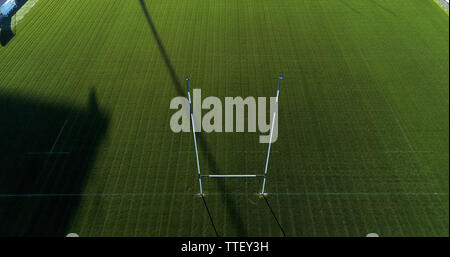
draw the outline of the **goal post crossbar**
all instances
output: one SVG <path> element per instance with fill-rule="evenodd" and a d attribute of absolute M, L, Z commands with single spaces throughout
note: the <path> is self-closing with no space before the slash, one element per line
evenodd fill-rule
<path fill-rule="evenodd" d="M 200 175 L 200 177 L 206 177 L 219 178 L 236 177 L 263 177 L 266 175 L 262 174 L 243 174 L 229 175 L 225 175 L 214 174 L 210 175 Z"/>
<path fill-rule="evenodd" d="M 189 75 L 186 79 L 187 88 L 188 92 L 188 96 L 190 111 L 190 118 L 192 123 L 192 127 L 196 158 L 197 170 L 198 177 L 200 189 L 200 195 L 203 196 L 202 178 L 238 178 L 255 178 L 262 177 L 264 178 L 262 186 L 261 194 L 265 194 L 265 188 L 268 170 L 269 159 L 270 155 L 272 139 L 275 121 L 277 112 L 278 104 L 278 100 L 281 83 L 282 78 L 283 80 L 283 75 L 280 75 L 278 81 L 278 87 L 276 97 L 274 112 L 272 120 L 269 143 L 266 161 L 265 166 L 264 174 L 247 174 L 225 175 L 213 174 L 209 175 L 201 174 L 196 136 L 196 129 L 194 120 L 192 103 L 189 84 Z"/>

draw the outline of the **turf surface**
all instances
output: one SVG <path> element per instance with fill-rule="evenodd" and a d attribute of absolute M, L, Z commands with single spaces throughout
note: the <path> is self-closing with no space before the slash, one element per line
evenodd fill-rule
<path fill-rule="evenodd" d="M 341 0 L 337 1 L 311 0 L 142 1 L 84 0 L 72 1 L 40 0 L 18 25 L 16 33 L 12 38 L 3 31 L 0 49 L 0 132 L 4 139 L 0 141 L 0 235 L 62 235 L 73 231 L 82 236 L 216 236 L 207 209 L 220 236 L 282 236 L 284 231 L 287 236 L 363 236 L 371 232 L 386 236 L 449 236 L 449 71 L 449 16 L 431 0 Z M 282 72 L 285 77 L 280 94 L 279 137 L 273 148 L 269 170 L 267 201 L 255 195 L 261 185 L 260 179 L 205 179 L 206 202 L 195 195 L 198 191 L 192 133 L 172 133 L 169 126 L 170 116 L 175 112 L 169 109 L 170 100 L 177 95 L 186 95 L 184 76 L 191 75 L 191 88 L 201 88 L 203 98 L 210 96 L 274 96 L 278 75 Z M 219 173 L 263 170 L 267 145 L 258 143 L 258 133 L 199 133 L 200 162 L 204 171 L 214 170 Z M 28 152 L 45 152 L 51 150 L 71 153 L 33 155 Z"/>

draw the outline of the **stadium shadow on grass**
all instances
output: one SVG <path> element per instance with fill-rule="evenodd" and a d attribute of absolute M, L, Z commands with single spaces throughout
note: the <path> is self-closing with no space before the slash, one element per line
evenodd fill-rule
<path fill-rule="evenodd" d="M 106 132 L 109 120 L 108 115 L 99 110 L 95 90 L 91 90 L 86 108 L 79 109 L 9 96 L 0 95 L 0 116 L 2 120 L 0 124 L 0 132 L 2 136 L 0 147 L 3 151 L 0 157 L 1 168 L 0 173 L 0 236 L 63 236 L 72 231 L 68 231 L 71 220 L 77 209 L 89 171 L 95 159 L 98 145 Z"/>
<path fill-rule="evenodd" d="M 186 96 L 187 94 L 178 77 L 167 52 L 156 28 L 156 27 L 151 18 L 151 16 L 144 0 L 139 0 L 144 15 L 158 46 L 158 48 L 163 58 L 170 75 L 173 83 L 177 92 L 181 96 Z M 231 220 L 239 235 L 240 236 L 246 236 L 247 232 L 241 216 L 239 215 L 239 211 L 234 203 L 235 201 L 231 195 L 227 195 L 221 198 L 223 201 L 229 212 L 229 216 Z M 197 133 L 197 138 L 199 145 L 200 150 L 205 154 L 205 157 L 208 162 L 209 167 L 214 171 L 220 170 L 217 164 L 216 160 L 209 147 L 207 142 L 202 133 Z M 221 192 L 226 192 L 226 187 L 224 180 L 216 180 L 218 187 Z M 207 209 L 208 214 L 210 214 L 209 210 Z M 206 209 L 207 207 L 206 203 L 205 205 Z M 210 216 L 211 220 L 213 218 Z"/>
<path fill-rule="evenodd" d="M 0 45 L 2 46 L 6 46 L 11 40 L 14 36 L 13 29 L 13 22 L 15 22 L 16 21 L 12 18 L 28 0 L 16 0 L 17 7 L 7 16 L 6 17 L 2 16 L 0 16 Z"/>

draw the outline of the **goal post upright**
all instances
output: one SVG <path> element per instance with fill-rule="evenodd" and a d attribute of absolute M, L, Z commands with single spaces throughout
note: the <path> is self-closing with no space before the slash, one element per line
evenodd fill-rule
<path fill-rule="evenodd" d="M 264 173 L 264 177 L 261 193 L 262 196 L 265 192 L 265 188 L 267 176 L 269 160 L 271 148 L 272 139 L 275 121 L 277 112 L 278 104 L 278 100 L 281 83 L 282 78 L 283 80 L 283 75 L 281 74 L 278 81 L 278 86 L 275 104 L 273 117 L 272 120 L 271 130 L 270 134 L 269 143 L 266 161 L 265 169 Z"/>
<path fill-rule="evenodd" d="M 196 137 L 196 132 L 194 118 L 193 114 L 193 110 L 190 92 L 189 81 L 189 75 L 186 79 L 188 94 L 189 103 L 190 107 L 190 115 L 192 123 L 192 128 L 194 141 L 196 157 L 197 169 L 199 183 L 200 189 L 200 195 L 203 196 L 202 183 L 202 178 L 200 168 L 198 152 Z"/>

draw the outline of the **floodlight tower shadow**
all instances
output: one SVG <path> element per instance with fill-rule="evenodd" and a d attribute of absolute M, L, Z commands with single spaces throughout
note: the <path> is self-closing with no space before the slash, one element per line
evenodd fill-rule
<path fill-rule="evenodd" d="M 186 92 L 182 86 L 180 82 L 167 52 L 156 28 L 152 20 L 147 8 L 146 4 L 144 0 L 139 0 L 142 10 L 146 18 L 147 22 L 156 41 L 159 50 L 164 60 L 166 66 L 168 70 L 172 81 L 178 94 L 184 96 L 186 95 Z M 234 224 L 236 229 L 238 230 L 239 236 L 243 236 L 247 235 L 247 232 L 241 216 L 240 216 L 238 211 L 231 196 L 223 197 L 221 198 L 229 211 L 229 215 L 233 224 Z M 206 140 L 201 133 L 197 133 L 197 138 L 199 142 L 199 146 L 204 150 L 203 152 L 210 167 L 214 170 L 218 170 L 217 163 L 213 154 L 208 150 L 209 148 L 208 144 Z M 225 192 L 226 190 L 225 184 L 219 181 L 217 184 L 222 192 Z M 207 207 L 205 199 L 204 203 L 206 208 L 209 214 L 209 210 Z M 213 225 L 214 223 L 211 216 L 209 216 Z"/>

